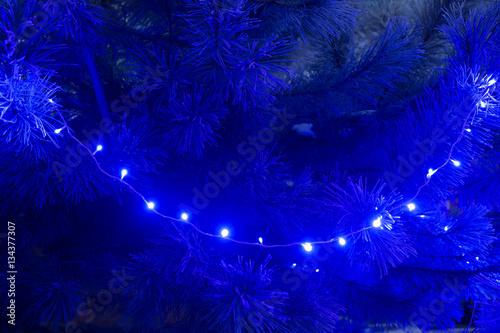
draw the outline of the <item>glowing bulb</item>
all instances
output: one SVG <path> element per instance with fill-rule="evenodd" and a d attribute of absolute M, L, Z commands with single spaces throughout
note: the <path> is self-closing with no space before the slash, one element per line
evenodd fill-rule
<path fill-rule="evenodd" d="M 128 173 L 127 169 L 122 169 L 121 172 L 121 179 L 123 179 Z"/>
<path fill-rule="evenodd" d="M 377 228 L 381 226 L 381 218 L 383 217 L 379 216 L 376 220 L 374 220 L 372 224 L 373 226 L 373 227 Z"/>
<path fill-rule="evenodd" d="M 155 205 L 154 202 L 148 202 L 147 205 L 149 209 L 154 209 Z"/>
<path fill-rule="evenodd" d="M 445 226 L 444 229 L 444 231 L 448 231 L 449 227 L 448 229 L 448 226 Z"/>
<path fill-rule="evenodd" d="M 469 128 L 466 129 L 467 132 L 471 132 L 471 129 Z"/>
<path fill-rule="evenodd" d="M 293 262 L 292 267 L 296 267 L 296 263 L 294 263 Z"/>
<path fill-rule="evenodd" d="M 413 211 L 416 207 L 416 205 L 412 203 L 408 204 L 407 206 L 409 210 L 409 211 Z"/>
<path fill-rule="evenodd" d="M 479 260 L 479 257 L 476 257 L 476 260 Z"/>
<path fill-rule="evenodd" d="M 229 230 L 225 228 L 221 230 L 221 236 L 225 238 L 226 237 L 229 235 Z"/>
<path fill-rule="evenodd" d="M 182 212 L 184 213 L 181 213 L 181 219 L 185 221 L 187 221 L 189 217 L 189 216 L 186 212 Z"/>
<path fill-rule="evenodd" d="M 346 240 L 343 238 L 339 238 L 339 243 L 342 247 L 343 246 L 346 244 Z"/>
<path fill-rule="evenodd" d="M 453 162 L 454 166 L 458 167 L 462 164 L 460 162 L 456 160 L 452 160 L 452 164 Z"/>
<path fill-rule="evenodd" d="M 484 101 L 480 101 L 480 106 L 481 108 L 485 108 L 487 105 L 488 104 Z"/>
<path fill-rule="evenodd" d="M 102 150 L 103 148 L 103 146 L 102 145 L 98 145 L 96 148 L 96 149 L 93 153 L 94 156 L 97 152 Z"/>
<path fill-rule="evenodd" d="M 313 249 L 313 247 L 311 243 L 303 243 L 305 244 L 300 244 L 305 248 L 303 249 L 307 252 L 311 252 Z"/>
<path fill-rule="evenodd" d="M 58 134 L 67 126 L 64 126 L 64 127 L 56 129 L 54 132 L 57 134 Z"/>
<path fill-rule="evenodd" d="M 492 79 L 488 81 L 488 86 L 494 85 L 497 81 L 495 78 L 492 78 Z"/>
<path fill-rule="evenodd" d="M 432 168 L 428 170 L 427 179 L 430 179 L 431 177 L 436 171 L 435 172 Z"/>
<path fill-rule="evenodd" d="M 469 261 L 465 262 L 468 264 L 469 264 Z"/>
<path fill-rule="evenodd" d="M 263 244 L 263 238 L 261 237 L 258 238 L 260 244 Z"/>
<path fill-rule="evenodd" d="M 317 274 L 319 271 L 319 269 L 316 269 Z"/>
<path fill-rule="evenodd" d="M 49 99 L 50 104 L 51 103 L 53 103 L 55 102 L 51 99 Z"/>

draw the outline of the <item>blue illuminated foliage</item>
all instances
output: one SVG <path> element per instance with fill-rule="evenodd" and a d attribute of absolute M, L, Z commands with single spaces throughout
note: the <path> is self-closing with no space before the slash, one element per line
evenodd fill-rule
<path fill-rule="evenodd" d="M 251 262 L 244 262 L 241 257 L 236 264 L 228 264 L 222 261 L 215 276 L 211 278 L 211 282 L 202 292 L 200 299 L 200 305 L 204 312 L 202 319 L 211 330 L 217 331 L 244 332 L 252 328 L 257 332 L 284 331 L 286 319 L 283 308 L 288 295 L 284 292 L 273 289 L 273 279 L 274 269 L 266 268 L 267 260 L 258 268 Z"/>
<path fill-rule="evenodd" d="M 471 322 L 470 331 L 499 332 L 500 250 L 499 242 L 500 200 L 500 1 L 425 0 L 411 6 L 389 1 L 297 0 L 99 0 L 0 0 L 0 217 L 16 223 L 17 331 L 59 331 L 73 321 L 81 330 L 128 332 L 353 332 L 414 326 L 424 331 L 450 329 Z M 109 291 L 109 304 L 84 305 L 96 300 Z M 8 294 L 7 274 L 0 272 L 2 294 Z M 0 233 L 2 244 L 8 229 L 1 225 Z M 0 303 L 7 315 L 7 300 Z"/>

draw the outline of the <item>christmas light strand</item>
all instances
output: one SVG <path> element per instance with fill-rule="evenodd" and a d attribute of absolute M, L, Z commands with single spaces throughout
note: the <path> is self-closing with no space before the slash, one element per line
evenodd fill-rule
<path fill-rule="evenodd" d="M 56 130 L 58 134 L 64 129 L 72 139 L 89 152 L 89 156 L 93 159 L 99 170 L 101 172 L 108 177 L 124 184 L 134 193 L 141 198 L 151 211 L 161 217 L 172 221 L 179 222 L 190 225 L 194 230 L 203 235 L 226 240 L 235 243 L 244 245 L 257 246 L 264 248 L 282 248 L 302 245 L 307 252 L 312 252 L 312 245 L 321 244 L 329 244 L 338 241 L 342 247 L 346 244 L 346 238 L 375 227 L 375 226 L 366 227 L 354 232 L 337 237 L 324 241 L 296 242 L 281 244 L 264 244 L 262 237 L 255 243 L 242 241 L 228 237 L 229 232 L 227 229 L 223 229 L 220 235 L 206 232 L 200 229 L 194 224 L 188 221 L 188 217 L 187 213 L 182 213 L 180 219 L 166 215 L 156 210 L 153 202 L 148 201 L 142 193 L 135 189 L 132 185 L 122 179 L 129 173 L 126 169 L 121 169 L 121 178 L 115 176 L 110 174 L 102 168 L 95 156 L 95 153 L 103 149 L 102 145 L 98 145 L 95 152 L 93 152 L 77 138 L 73 134 L 70 128 L 60 110 L 57 107 L 56 109 L 64 124 L 63 128 Z"/>
<path fill-rule="evenodd" d="M 409 200 L 398 206 L 392 208 L 388 211 L 390 212 L 405 205 L 406 205 L 412 210 L 414 210 L 409 207 L 414 207 L 414 204 L 411 202 L 416 199 L 420 193 L 422 189 L 428 185 L 433 175 L 448 164 L 450 161 L 457 167 L 461 165 L 460 161 L 452 160 L 451 156 L 455 147 L 463 138 L 466 128 L 468 120 L 472 114 L 476 109 L 472 108 L 472 109 L 468 114 L 462 126 L 462 129 L 457 139 L 452 145 L 449 152 L 446 160 L 438 168 L 434 169 L 429 169 L 428 173 L 426 177 L 427 179 L 424 184 L 419 187 L 415 195 Z M 471 132 L 468 128 L 466 132 Z M 413 206 L 408 206 L 412 204 Z M 476 106 L 477 108 L 477 103 Z"/>
<path fill-rule="evenodd" d="M 122 179 L 128 174 L 128 170 L 122 169 L 120 178 L 110 174 L 103 169 L 94 154 L 103 149 L 102 145 L 98 145 L 95 151 L 93 152 L 77 138 L 73 135 L 71 130 L 60 110 L 57 107 L 56 110 L 64 123 L 64 127 L 56 130 L 56 133 L 66 130 L 68 134 L 72 139 L 89 152 L 89 154 L 101 172 L 108 177 L 118 181 L 124 184 L 134 193 L 142 199 L 149 209 L 157 215 L 161 217 L 172 221 L 179 222 L 190 225 L 195 231 L 205 236 L 222 239 L 239 244 L 253 246 L 258 246 L 264 248 L 283 248 L 301 245 L 306 252 L 312 252 L 313 248 L 312 245 L 323 244 L 329 244 L 338 241 L 341 246 L 346 245 L 346 238 L 373 228 L 379 228 L 381 224 L 380 218 L 374 221 L 371 226 L 363 228 L 357 231 L 341 236 L 324 241 L 296 242 L 281 244 L 265 244 L 260 236 L 257 243 L 242 241 L 229 237 L 229 229 L 223 228 L 220 235 L 206 232 L 200 229 L 193 223 L 188 221 L 188 217 L 187 213 L 182 213 L 180 219 L 166 215 L 156 210 L 154 202 L 148 201 L 143 194 L 138 191 L 130 184 Z M 462 140 L 467 122 L 474 110 L 474 108 L 468 115 L 462 127 L 462 130 L 458 138 L 451 147 L 448 157 L 444 163 L 435 170 L 430 169 L 427 176 L 427 180 L 417 191 L 413 198 L 398 206 L 390 209 L 389 212 L 406 205 L 410 211 L 415 210 L 415 204 L 412 203 L 418 196 L 423 188 L 429 184 L 432 175 L 448 164 L 451 160 L 451 156 L 456 145 Z M 454 166 L 460 165 L 460 162 L 453 160 Z M 55 104 L 51 99 L 51 103 Z"/>

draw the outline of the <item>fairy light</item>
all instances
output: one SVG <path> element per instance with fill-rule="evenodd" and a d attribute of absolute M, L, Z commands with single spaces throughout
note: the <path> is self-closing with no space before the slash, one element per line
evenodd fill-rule
<path fill-rule="evenodd" d="M 458 167 L 462 164 L 460 162 L 456 160 L 452 160 L 451 162 L 452 162 L 454 166 Z"/>
<path fill-rule="evenodd" d="M 449 229 L 448 225 L 447 227 L 446 225 L 444 228 L 444 231 L 448 231 Z"/>
<path fill-rule="evenodd" d="M 382 223 L 381 220 L 382 217 L 380 215 L 377 219 L 372 222 L 373 227 L 377 228 L 380 227 Z"/>
<path fill-rule="evenodd" d="M 305 251 L 309 253 L 310 252 L 313 250 L 313 247 L 311 243 L 303 243 L 302 245 Z"/>
<path fill-rule="evenodd" d="M 296 267 L 296 263 L 293 263 L 292 266 L 292 268 L 295 268 Z"/>
<path fill-rule="evenodd" d="M 319 271 L 319 269 L 314 270 L 316 271 L 317 274 Z"/>
<path fill-rule="evenodd" d="M 471 130 L 470 127 L 469 129 L 468 127 L 465 131 L 469 132 L 470 134 Z"/>
<path fill-rule="evenodd" d="M 409 210 L 409 211 L 413 211 L 416 207 L 417 206 L 413 203 L 409 203 L 407 206 Z"/>
<path fill-rule="evenodd" d="M 363 228 L 359 230 L 350 233 L 342 237 L 338 237 L 323 241 L 324 240 L 313 241 L 306 243 L 296 242 L 281 244 L 263 244 L 262 237 L 259 237 L 259 243 L 242 241 L 228 237 L 230 233 L 228 229 L 224 228 L 220 231 L 220 235 L 208 233 L 197 227 L 194 223 L 187 221 L 188 217 L 189 217 L 187 213 L 182 213 L 179 219 L 163 214 L 155 209 L 155 203 L 146 199 L 144 195 L 127 182 L 123 180 L 124 176 L 128 174 L 128 170 L 124 169 L 121 170 L 121 178 L 113 175 L 104 170 L 99 162 L 94 155 L 103 149 L 103 145 L 98 144 L 94 152 L 72 134 L 71 130 L 60 110 L 56 109 L 65 126 L 61 130 L 67 127 L 69 137 L 79 144 L 84 149 L 90 153 L 93 160 L 100 172 L 112 179 L 119 180 L 122 184 L 126 186 L 134 193 L 141 198 L 148 208 L 161 217 L 173 221 L 184 222 L 189 225 L 200 234 L 210 237 L 222 237 L 232 242 L 247 245 L 254 245 L 266 248 L 281 248 L 302 245 L 307 252 L 312 252 L 314 244 L 329 244 L 338 241 L 340 245 L 344 246 L 346 244 L 346 240 L 344 237 L 349 237 L 369 229 L 374 228 L 372 226 Z M 297 265 L 294 263 L 293 268 Z"/>
<path fill-rule="evenodd" d="M 427 179 L 430 179 L 432 176 L 436 171 L 431 168 L 428 170 L 427 177 L 426 175 Z"/>

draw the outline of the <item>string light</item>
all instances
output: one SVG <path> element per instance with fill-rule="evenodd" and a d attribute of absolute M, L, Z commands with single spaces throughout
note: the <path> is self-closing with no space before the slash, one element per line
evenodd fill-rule
<path fill-rule="evenodd" d="M 494 85 L 497 81 L 495 78 L 492 78 L 492 79 L 488 81 L 488 86 Z"/>
<path fill-rule="evenodd" d="M 456 160 L 452 160 L 452 164 L 453 162 L 454 166 L 458 167 L 462 164 L 460 162 Z"/>
<path fill-rule="evenodd" d="M 319 269 L 316 269 L 316 273 L 320 272 L 319 271 Z"/>
<path fill-rule="evenodd" d="M 123 179 L 128 173 L 127 169 L 122 169 L 121 172 L 121 178 L 123 181 Z"/>
<path fill-rule="evenodd" d="M 445 226 L 444 229 L 444 231 L 448 231 L 449 227 L 447 226 Z"/>
<path fill-rule="evenodd" d="M 448 162 L 451 161 L 451 157 L 454 149 L 457 144 L 462 140 L 464 135 L 464 131 L 471 132 L 471 129 L 466 128 L 468 120 L 472 114 L 475 110 L 473 107 L 465 119 L 459 136 L 451 146 L 446 161 L 435 170 L 429 169 L 427 176 L 427 181 L 422 185 L 418 189 L 414 196 L 409 200 L 407 202 L 395 207 L 392 207 L 389 211 L 395 210 L 405 204 L 412 201 L 417 198 L 423 188 L 429 184 L 431 176 L 436 172 L 447 165 Z"/>
<path fill-rule="evenodd" d="M 53 100 L 49 98 L 49 100 L 48 98 L 49 102 L 54 104 L 54 101 Z"/>
<path fill-rule="evenodd" d="M 417 206 L 413 203 L 409 203 L 407 206 L 409 210 L 409 211 L 413 211 L 416 207 Z"/>
<path fill-rule="evenodd" d="M 381 226 L 382 222 L 381 224 L 381 218 L 383 217 L 379 216 L 377 219 L 372 222 L 373 227 L 377 228 Z"/>
<path fill-rule="evenodd" d="M 103 169 L 100 164 L 94 156 L 99 151 L 103 149 L 103 145 L 98 145 L 93 153 L 90 149 L 77 138 L 69 131 L 68 132 L 69 136 L 81 146 L 90 153 L 92 153 L 92 158 L 96 164 L 98 169 L 105 175 L 112 179 L 119 180 L 146 203 L 148 208 L 161 217 L 167 219 L 174 221 L 185 222 L 188 224 L 200 234 L 210 237 L 220 237 L 220 236 L 205 232 L 192 223 L 187 221 L 188 216 L 186 212 L 181 214 L 181 219 L 177 219 L 154 210 L 155 206 L 155 202 L 149 202 L 145 199 L 144 195 L 139 192 L 131 185 L 123 180 L 124 175 L 123 174 L 125 170 L 125 175 L 129 172 L 124 169 L 122 171 L 122 177 L 121 179 L 110 174 Z M 342 237 L 333 238 L 326 241 L 316 241 L 305 243 L 296 242 L 284 244 L 275 244 L 273 245 L 263 244 L 262 237 L 259 237 L 259 243 L 255 243 L 236 240 L 237 239 L 227 238 L 229 235 L 229 230 L 225 228 L 221 230 L 220 235 L 225 238 L 235 243 L 247 245 L 257 245 L 266 248 L 276 248 L 289 247 L 298 245 L 302 245 L 307 252 L 311 252 L 313 249 L 313 244 L 327 244 L 332 243 L 338 240 L 339 244 L 342 246 L 346 245 L 346 241 L 345 237 L 351 236 L 369 229 L 374 228 L 371 226 L 353 232 Z M 60 110 L 56 109 L 65 126 L 63 128 L 69 128 L 67 123 Z M 380 221 L 379 217 L 376 221 Z M 378 222 L 374 224 L 378 226 Z M 296 263 L 292 266 L 295 267 Z"/>
<path fill-rule="evenodd" d="M 292 266 L 292 268 L 296 267 L 296 263 L 293 263 Z"/>
<path fill-rule="evenodd" d="M 313 247 L 311 243 L 306 243 L 302 244 L 303 247 L 306 252 L 311 252 L 313 249 Z"/>
<path fill-rule="evenodd" d="M 287 247 L 301 244 L 307 252 L 312 252 L 312 244 L 325 244 L 334 242 L 336 238 L 331 239 L 328 241 L 318 241 L 302 244 L 297 242 L 285 244 L 265 245 L 262 242 L 260 237 L 259 239 L 259 243 L 251 243 L 228 238 L 230 241 L 241 244 L 250 245 L 257 245 L 268 248 Z M 445 163 L 435 170 L 429 169 L 427 176 L 427 182 L 420 187 L 414 197 L 410 201 L 415 199 L 420 192 L 420 190 L 428 184 L 431 176 L 441 168 L 445 166 L 451 159 L 451 155 L 455 146 L 462 139 L 464 130 L 471 133 L 471 129 L 465 129 L 468 119 L 474 110 L 471 110 L 464 123 L 462 128 L 462 132 L 457 140 L 455 141 L 450 150 L 448 158 Z M 132 191 L 142 198 L 147 204 L 148 208 L 153 210 L 156 205 L 152 202 L 147 202 L 143 195 L 130 185 L 123 180 L 123 169 L 122 172 L 122 179 L 119 180 L 129 187 L 131 191 Z M 111 178 L 118 179 L 118 178 L 104 171 L 95 157 L 94 154 L 103 149 L 103 145 L 98 145 L 92 155 L 92 157 L 98 168 L 102 173 Z M 185 221 L 198 232 L 206 236 L 216 237 L 218 236 L 202 231 L 192 223 Z M 68 131 L 70 137 L 85 149 L 90 152 L 89 148 L 76 138 L 72 133 Z M 62 129 L 55 131 L 59 134 L 61 130 L 67 127 L 69 128 L 67 123 L 60 110 L 56 109 L 58 113 L 65 125 Z M 159 212 L 154 211 L 158 216 L 175 221 L 182 221 L 166 215 Z M 229 230 L 225 228 L 221 230 L 221 236 L 225 238 L 229 235 Z M 338 241 L 341 246 L 345 246 L 346 242 L 345 238 L 339 236 Z M 382 222 L 380 217 L 372 223 L 376 228 Z M 367 227 L 347 235 L 350 236 L 371 228 L 372 227 Z M 491 79 L 488 83 L 488 85 L 492 85 L 496 83 L 496 79 Z M 413 204 L 409 204 L 408 207 L 411 210 Z M 401 206 L 391 208 L 393 210 Z M 449 227 L 445 227 L 445 231 L 447 231 Z M 50 98 L 49 102 L 54 103 Z M 292 267 L 295 267 L 295 262 Z"/>

